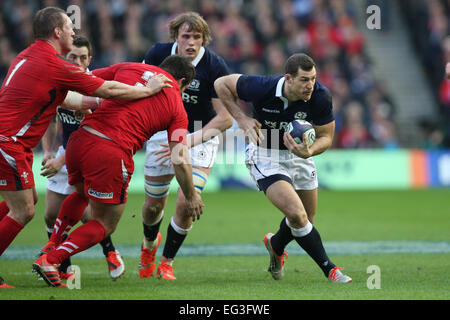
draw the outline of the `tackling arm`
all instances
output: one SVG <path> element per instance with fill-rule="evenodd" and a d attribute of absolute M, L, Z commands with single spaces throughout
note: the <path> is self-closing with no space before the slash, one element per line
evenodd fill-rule
<path fill-rule="evenodd" d="M 237 82 L 241 74 L 232 74 L 219 78 L 215 81 L 214 86 L 218 96 L 226 108 L 237 122 L 240 128 L 244 131 L 245 135 L 249 137 L 254 144 L 260 144 L 264 138 L 261 129 L 261 124 L 255 119 L 248 117 L 243 111 L 238 103 Z"/>
<path fill-rule="evenodd" d="M 46 162 L 51 159 L 54 158 L 53 154 L 52 149 L 57 132 L 57 127 L 58 123 L 57 116 L 55 115 L 51 122 L 42 138 L 42 146 L 44 154 L 43 153 L 42 165 L 45 165 Z"/>
<path fill-rule="evenodd" d="M 170 84 L 171 80 L 162 74 L 157 74 L 149 79 L 145 86 L 132 86 L 116 81 L 112 80 L 108 80 L 103 83 L 92 95 L 96 97 L 100 97 L 105 99 L 126 100 L 133 100 L 145 98 L 153 95 L 159 92 L 166 87 L 173 87 Z"/>
<path fill-rule="evenodd" d="M 188 142 L 190 147 L 195 146 L 209 140 L 213 138 L 232 126 L 233 122 L 233 118 L 223 104 L 220 99 L 214 98 L 213 97 L 212 102 L 213 106 L 216 112 L 216 116 L 207 123 L 202 129 L 191 135 Z"/>
<path fill-rule="evenodd" d="M 196 218 L 199 219 L 202 212 L 203 204 L 199 193 L 195 191 L 192 175 L 192 167 L 190 163 L 190 154 L 187 146 L 182 143 L 173 142 L 169 142 L 169 147 L 171 151 L 171 160 L 173 164 L 176 178 L 181 188 L 186 199 L 186 209 L 188 214 L 192 215 L 194 222 Z"/>

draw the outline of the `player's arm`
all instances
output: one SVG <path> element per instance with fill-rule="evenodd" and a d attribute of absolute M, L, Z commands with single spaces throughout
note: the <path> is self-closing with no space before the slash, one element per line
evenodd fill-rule
<path fill-rule="evenodd" d="M 82 111 L 88 114 L 91 113 L 89 109 L 94 109 L 98 107 L 101 103 L 102 99 L 98 97 L 86 96 L 74 91 L 69 91 L 67 94 L 65 99 L 61 105 L 61 108 L 71 110 Z"/>
<path fill-rule="evenodd" d="M 169 146 L 171 153 L 171 159 L 177 181 L 186 199 L 186 211 L 192 216 L 193 220 L 199 219 L 202 212 L 203 204 L 199 193 L 195 191 L 192 175 L 192 167 L 190 163 L 190 154 L 188 148 L 184 143 L 178 142 L 169 142 Z"/>
<path fill-rule="evenodd" d="M 303 142 L 300 144 L 296 143 L 292 137 L 289 134 L 285 133 L 283 138 L 285 144 L 289 151 L 300 157 L 305 159 L 322 153 L 328 149 L 332 144 L 335 128 L 335 120 L 327 124 L 319 126 L 314 126 L 316 134 L 316 138 L 313 144 L 309 148 L 306 142 L 306 136 L 303 137 Z"/>
<path fill-rule="evenodd" d="M 264 138 L 261 129 L 261 124 L 257 120 L 247 116 L 242 109 L 238 101 L 239 97 L 237 91 L 237 85 L 238 79 L 243 75 L 239 74 L 232 74 L 217 79 L 214 84 L 215 89 L 218 96 L 228 111 L 237 122 L 240 128 L 244 131 L 245 135 L 251 139 L 253 143 L 257 144 L 261 143 Z"/>
<path fill-rule="evenodd" d="M 135 100 L 145 98 L 153 95 L 159 92 L 166 87 L 173 87 L 170 84 L 171 80 L 162 74 L 158 74 L 149 79 L 146 86 L 132 86 L 113 80 L 109 81 L 105 81 L 100 87 L 93 92 L 92 96 L 99 97 L 104 99 L 125 100 Z"/>
<path fill-rule="evenodd" d="M 216 116 L 209 121 L 202 129 L 197 131 L 193 134 L 189 136 L 189 140 L 188 142 L 189 148 L 205 142 L 217 136 L 227 129 L 231 127 L 233 123 L 233 118 L 219 98 L 213 98 L 212 101 L 213 106 L 216 112 Z"/>
<path fill-rule="evenodd" d="M 114 65 L 110 67 L 96 70 L 89 74 L 74 66 L 69 64 L 65 64 L 61 71 L 59 79 L 61 86 L 88 96 L 100 97 L 104 99 L 125 100 L 134 100 L 148 97 L 157 93 L 166 87 L 172 87 L 170 79 L 162 74 L 158 74 L 152 77 L 142 86 L 133 86 L 113 80 L 114 72 L 120 69 L 121 64 Z"/>
<path fill-rule="evenodd" d="M 45 133 L 42 138 L 42 146 L 43 152 L 42 165 L 45 165 L 46 162 L 54 157 L 52 150 L 53 145 L 57 134 L 57 127 L 58 123 L 57 116 L 55 115 Z"/>
<path fill-rule="evenodd" d="M 65 162 L 65 153 L 55 158 L 52 151 L 52 147 L 54 143 L 57 134 L 58 120 L 57 116 L 55 116 L 42 138 L 42 145 L 44 153 L 42 161 L 41 174 L 43 176 L 50 177 L 56 174 L 61 168 Z"/>
<path fill-rule="evenodd" d="M 41 171 L 40 175 L 49 178 L 53 176 L 58 172 L 59 172 L 65 163 L 65 153 L 64 153 L 55 158 L 51 159 L 46 162 L 41 168 L 42 173 Z"/>

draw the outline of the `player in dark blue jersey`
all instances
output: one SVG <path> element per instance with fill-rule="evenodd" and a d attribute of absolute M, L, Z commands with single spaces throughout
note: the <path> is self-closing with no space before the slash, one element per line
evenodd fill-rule
<path fill-rule="evenodd" d="M 57 133 L 57 121 L 52 122 L 42 140 L 44 152 L 41 175 L 46 176 L 48 180 L 46 195 L 46 206 L 44 216 L 46 224 L 48 235 L 51 236 L 55 222 L 64 199 L 76 190 L 68 182 L 68 175 L 65 163 L 65 151 L 68 140 L 71 134 L 79 128 L 80 124 L 84 117 L 84 114 L 70 110 L 58 108 L 57 116 L 62 126 L 62 144 L 59 148 L 55 157 L 51 151 L 54 139 Z M 125 267 L 119 252 L 115 248 L 109 235 L 101 243 L 107 263 L 110 276 L 113 280 L 118 278 L 123 274 Z M 91 53 L 91 46 L 87 38 L 80 36 L 76 36 L 73 43 L 73 47 L 66 57 L 70 60 L 79 65 L 85 70 L 87 70 L 92 58 Z M 72 274 L 68 269 L 71 263 L 69 258 L 61 263 L 60 270 L 62 278 L 68 278 Z"/>
<path fill-rule="evenodd" d="M 219 78 L 215 83 L 216 92 L 250 141 L 246 149 L 246 164 L 252 177 L 271 202 L 285 215 L 276 234 L 269 233 L 265 235 L 264 242 L 270 256 L 269 272 L 276 281 L 284 277 L 284 259 L 286 255 L 285 246 L 294 240 L 309 254 L 331 281 L 343 283 L 352 282 L 351 278 L 343 274 L 337 266 L 330 261 L 323 246 L 319 233 L 312 225 L 317 206 L 318 192 L 318 184 L 315 165 L 312 157 L 326 151 L 332 144 L 335 124 L 332 109 L 331 95 L 327 88 L 316 81 L 316 67 L 314 61 L 306 54 L 294 54 L 285 62 L 285 76 L 248 76 L 236 74 Z M 301 144 L 296 143 L 290 135 L 284 131 L 288 123 L 296 119 L 302 119 L 312 123 L 316 132 L 316 141 L 309 147 L 305 138 Z M 252 117 L 246 116 L 238 103 L 238 99 L 251 102 L 254 108 Z"/>
<path fill-rule="evenodd" d="M 182 97 L 189 121 L 189 131 L 188 142 L 193 170 L 193 180 L 197 191 L 201 192 L 205 186 L 211 169 L 214 163 L 219 143 L 218 135 L 232 125 L 233 119 L 216 95 L 214 87 L 214 82 L 217 78 L 229 74 L 229 70 L 224 60 L 206 47 L 211 38 L 208 25 L 200 15 L 194 12 L 189 12 L 178 15 L 170 22 L 169 29 L 173 42 L 155 44 L 146 54 L 144 63 L 157 65 L 168 56 L 178 54 L 191 58 L 196 71 L 195 77 L 188 88 L 182 93 Z M 167 131 L 156 133 L 147 143 L 146 149 L 145 178 L 145 202 L 142 209 L 144 235 L 139 268 L 139 274 L 141 278 L 152 277 L 155 267 L 155 255 L 161 240 L 159 229 L 164 213 L 164 209 L 168 196 L 170 183 L 174 176 L 174 170 L 167 160 L 169 156 L 166 148 L 162 149 L 161 145 L 167 144 Z M 164 249 L 156 275 L 159 278 L 174 280 L 172 262 L 193 224 L 192 218 L 185 214 L 185 201 L 183 193 L 179 189 L 176 204 L 176 210 L 169 225 Z"/>

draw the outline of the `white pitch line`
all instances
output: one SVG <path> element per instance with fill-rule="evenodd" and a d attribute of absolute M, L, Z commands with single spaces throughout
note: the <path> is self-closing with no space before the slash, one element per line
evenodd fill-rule
<path fill-rule="evenodd" d="M 397 241 L 332 241 L 323 243 L 328 255 L 346 255 L 369 254 L 414 253 L 419 253 L 423 254 L 432 253 L 450 253 L 450 241 Z M 182 246 L 177 256 L 266 256 L 267 252 L 262 242 L 260 243 L 211 244 L 186 244 Z M 16 260 L 33 259 L 40 250 L 42 246 L 14 246 L 7 249 L 0 258 L 0 260 Z M 123 257 L 136 258 L 140 256 L 140 244 L 132 245 L 122 245 L 118 244 L 116 247 L 120 252 Z M 100 246 L 95 246 L 87 250 L 76 255 L 77 258 L 95 258 L 104 257 Z M 301 255 L 306 254 L 297 244 L 294 240 L 286 248 L 289 255 Z M 158 250 L 157 255 L 162 253 L 164 245 L 163 242 Z"/>

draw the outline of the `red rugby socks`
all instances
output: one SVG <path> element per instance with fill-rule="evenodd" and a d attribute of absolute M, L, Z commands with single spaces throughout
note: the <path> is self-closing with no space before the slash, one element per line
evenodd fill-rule
<path fill-rule="evenodd" d="M 0 222 L 0 256 L 2 255 L 4 251 L 8 248 L 11 243 L 15 238 L 19 232 L 23 229 L 24 226 L 15 220 L 9 217 L 10 216 L 5 216 Z"/>
<path fill-rule="evenodd" d="M 63 202 L 60 209 L 58 216 L 56 220 L 50 240 L 51 241 L 58 245 L 63 241 L 64 236 L 68 234 L 72 227 L 76 225 L 81 219 L 83 215 L 84 211 L 88 204 L 88 199 L 81 194 L 74 192 L 67 197 Z"/>
<path fill-rule="evenodd" d="M 47 261 L 53 264 L 61 264 L 61 262 L 73 255 L 89 248 L 100 242 L 104 239 L 106 234 L 105 229 L 102 224 L 95 220 L 91 220 L 77 228 L 72 232 L 70 234 L 68 238 L 53 250 L 48 253 L 47 257 Z"/>
<path fill-rule="evenodd" d="M 6 200 L 5 202 L 4 200 L 0 202 L 0 221 L 8 214 L 9 210 L 8 205 L 7 207 Z"/>

